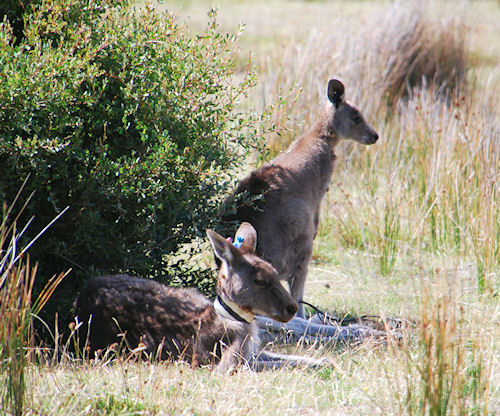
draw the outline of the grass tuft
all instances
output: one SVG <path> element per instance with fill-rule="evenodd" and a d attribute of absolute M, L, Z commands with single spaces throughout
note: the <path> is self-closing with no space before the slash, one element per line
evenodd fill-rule
<path fill-rule="evenodd" d="M 38 265 L 31 266 L 29 257 L 26 253 L 26 249 L 34 243 L 47 228 L 21 250 L 18 249 L 18 243 L 29 224 L 19 231 L 17 227 L 17 220 L 22 213 L 22 210 L 14 220 L 10 221 L 15 200 L 9 208 L 4 203 L 2 221 L 0 225 L 0 314 L 2 321 L 0 328 L 0 367 L 6 374 L 6 382 L 1 384 L 0 391 L 2 405 L 3 409 L 10 409 L 11 414 L 18 416 L 22 415 L 24 411 L 26 388 L 25 371 L 27 366 L 31 361 L 30 352 L 33 346 L 33 337 L 32 316 L 39 313 L 63 278 L 67 275 L 69 271 L 53 277 L 47 284 L 32 305 L 32 294 Z M 22 191 L 22 187 L 16 198 L 16 201 Z"/>
<path fill-rule="evenodd" d="M 414 2 L 411 6 L 403 7 L 397 3 L 381 20 L 378 26 L 379 30 L 374 33 L 374 42 L 372 48 L 365 58 L 365 66 L 370 69 L 365 75 L 377 85 L 382 96 L 387 101 L 388 109 L 392 110 L 402 97 L 406 97 L 415 88 L 429 87 L 438 91 L 443 94 L 463 89 L 467 74 L 467 55 L 465 47 L 465 34 L 463 21 L 455 16 L 447 19 L 435 19 L 430 16 L 429 6 L 428 2 Z M 373 77 L 380 77 L 377 83 Z"/>

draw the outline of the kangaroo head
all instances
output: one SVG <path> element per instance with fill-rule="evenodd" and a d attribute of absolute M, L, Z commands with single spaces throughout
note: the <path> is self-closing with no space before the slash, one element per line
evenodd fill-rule
<path fill-rule="evenodd" d="M 338 138 L 345 139 L 351 139 L 366 145 L 373 144 L 378 140 L 378 135 L 375 131 L 365 120 L 362 114 L 357 108 L 346 101 L 344 93 L 345 91 L 344 86 L 338 79 L 330 79 L 327 91 L 328 98 L 331 104 L 331 110 L 334 114 L 330 117 L 329 124 L 329 129 L 332 129 Z"/>
<path fill-rule="evenodd" d="M 288 322 L 295 314 L 299 306 L 281 284 L 278 274 L 272 265 L 255 254 L 257 235 L 252 225 L 248 223 L 243 223 L 236 234 L 234 244 L 224 238 L 212 230 L 208 230 L 207 234 L 216 255 L 222 262 L 218 276 L 217 291 L 222 300 L 229 304 L 235 304 L 240 309 L 252 315 L 264 315 L 282 322 Z"/>

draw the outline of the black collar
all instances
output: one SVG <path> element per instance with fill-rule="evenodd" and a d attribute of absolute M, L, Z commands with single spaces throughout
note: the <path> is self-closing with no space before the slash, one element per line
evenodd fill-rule
<path fill-rule="evenodd" d="M 215 302 L 218 302 L 229 315 L 236 320 L 240 322 L 249 323 L 248 321 L 238 314 L 226 304 L 223 300 L 221 296 L 217 295 Z"/>

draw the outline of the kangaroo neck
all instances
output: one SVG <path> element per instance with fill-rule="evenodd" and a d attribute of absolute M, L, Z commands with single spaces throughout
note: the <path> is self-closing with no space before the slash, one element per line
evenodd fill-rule
<path fill-rule="evenodd" d="M 244 310 L 235 303 L 226 298 L 222 295 L 218 294 L 214 302 L 214 308 L 217 314 L 223 317 L 228 319 L 246 323 L 250 324 L 254 319 L 255 315 L 250 312 Z"/>
<path fill-rule="evenodd" d="M 322 118 L 313 126 L 307 135 L 308 136 L 317 140 L 320 140 L 327 143 L 333 152 L 334 149 L 340 140 L 333 127 L 333 119 L 331 114 L 325 113 Z"/>
<path fill-rule="evenodd" d="M 319 157 L 326 152 L 333 154 L 335 148 L 340 139 L 330 126 L 329 122 L 324 120 L 320 120 L 308 131 L 299 138 L 293 142 L 290 146 L 284 153 L 290 155 L 307 155 L 308 158 L 314 158 L 317 154 Z"/>
<path fill-rule="evenodd" d="M 295 141 L 290 146 L 287 150 L 276 157 L 271 163 L 287 168 L 296 173 L 302 173 L 306 175 L 316 175 L 323 176 L 323 174 L 330 175 L 335 158 L 334 149 L 338 141 L 338 137 L 334 134 L 328 134 L 325 132 L 320 132 L 316 125 L 311 130 Z"/>

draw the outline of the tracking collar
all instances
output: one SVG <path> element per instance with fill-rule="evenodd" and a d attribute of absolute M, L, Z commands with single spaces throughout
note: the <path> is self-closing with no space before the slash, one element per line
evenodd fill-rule
<path fill-rule="evenodd" d="M 243 310 L 240 306 L 233 302 L 227 299 L 223 299 L 221 295 L 218 294 L 214 302 L 214 308 L 216 312 L 220 315 L 229 319 L 236 320 L 240 322 L 251 323 L 254 319 L 255 315 L 253 313 Z"/>

